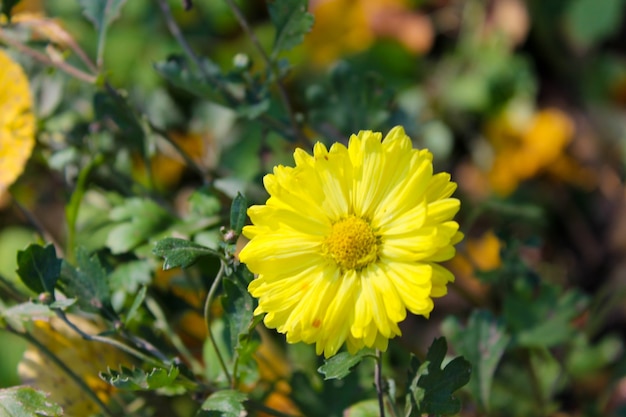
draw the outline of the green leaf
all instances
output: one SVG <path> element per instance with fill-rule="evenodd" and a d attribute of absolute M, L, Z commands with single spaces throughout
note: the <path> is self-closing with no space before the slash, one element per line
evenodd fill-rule
<path fill-rule="evenodd" d="M 246 222 L 247 216 L 247 199 L 241 193 L 237 193 L 237 195 L 233 201 L 231 206 L 230 213 L 230 228 L 235 231 L 237 235 L 240 235 L 243 228 Z"/>
<path fill-rule="evenodd" d="M 214 393 L 207 398 L 201 407 L 202 410 L 217 413 L 205 413 L 199 414 L 203 416 L 238 417 L 245 414 L 245 408 L 243 404 L 247 399 L 246 394 L 235 390 L 222 390 Z"/>
<path fill-rule="evenodd" d="M 465 328 L 461 326 L 456 318 L 451 317 L 445 321 L 442 327 L 444 335 L 448 337 L 456 352 L 460 353 L 473 364 L 473 377 L 468 384 L 474 398 L 478 399 L 483 409 L 488 410 L 491 388 L 495 371 L 511 339 L 510 335 L 506 333 L 503 323 L 494 317 L 491 312 L 484 310 L 477 310 L 471 315 Z"/>
<path fill-rule="evenodd" d="M 125 0 L 79 0 L 83 13 L 86 18 L 92 22 L 97 32 L 98 44 L 97 51 L 98 61 L 102 57 L 104 45 L 108 28 L 113 21 L 119 17 L 121 9 L 127 1 Z"/>
<path fill-rule="evenodd" d="M 153 250 L 154 254 L 165 259 L 163 266 L 164 271 L 177 267 L 186 268 L 192 265 L 200 258 L 206 256 L 219 256 L 219 253 L 214 250 L 187 240 L 176 238 L 167 238 L 157 242 Z"/>
<path fill-rule="evenodd" d="M 32 388 L 23 386 L 16 386 L 4 389 L 0 389 L 0 417 L 54 417 L 63 415 L 63 411 L 60 406 L 48 400 L 45 394 Z"/>
<path fill-rule="evenodd" d="M 228 327 L 227 327 L 230 337 L 231 348 L 236 350 L 239 346 L 240 337 L 249 333 L 254 317 L 253 312 L 256 307 L 256 301 L 241 284 L 230 277 L 224 277 L 223 282 L 224 297 L 221 299 Z"/>
<path fill-rule="evenodd" d="M 426 361 L 421 364 L 417 358 L 413 357 L 411 361 L 410 377 L 411 381 L 408 394 L 406 416 L 419 416 L 423 414 L 427 414 L 436 416 L 457 414 L 461 409 L 461 401 L 452 396 L 454 392 L 468 383 L 470 379 L 471 365 L 462 357 L 455 358 L 442 369 L 442 364 L 447 352 L 446 338 L 437 338 L 433 342 L 427 353 Z"/>
<path fill-rule="evenodd" d="M 155 70 L 172 84 L 177 87 L 194 95 L 228 107 L 232 107 L 226 101 L 216 86 L 209 83 L 201 76 L 189 68 L 185 60 L 179 57 L 170 57 L 167 61 L 159 62 L 154 64 Z M 223 82 L 221 72 L 217 66 L 204 57 L 201 62 L 206 71 L 221 82 Z"/>
<path fill-rule="evenodd" d="M 110 304 L 111 296 L 105 269 L 103 268 L 97 255 L 95 254 L 90 257 L 88 252 L 84 248 L 79 247 L 76 252 L 77 268 L 63 260 L 61 280 L 68 296 L 75 297 L 79 306 L 86 311 L 105 311 L 112 312 L 112 308 Z"/>
<path fill-rule="evenodd" d="M 379 401 L 375 399 L 372 399 L 359 402 L 353 405 L 346 409 L 342 415 L 342 417 L 380 417 L 379 405 Z"/>
<path fill-rule="evenodd" d="M 179 369 L 172 365 L 169 369 L 163 368 L 153 368 L 151 371 L 147 372 L 137 368 L 130 369 L 123 366 L 120 367 L 120 371 L 109 369 L 108 373 L 102 372 L 99 374 L 100 378 L 117 388 L 122 390 L 133 391 L 150 391 L 165 388 L 171 388 L 174 384 L 179 374 Z"/>
<path fill-rule="evenodd" d="M 110 220 L 120 223 L 112 229 L 108 235 L 106 244 L 114 254 L 119 254 L 128 252 L 147 242 L 156 234 L 165 230 L 172 223 L 172 216 L 152 200 L 137 198 L 129 198 L 121 205 L 113 209 L 110 213 Z"/>
<path fill-rule="evenodd" d="M 281 52 L 289 50 L 303 42 L 305 34 L 311 30 L 314 22 L 314 18 L 312 14 L 308 13 L 308 0 L 273 0 L 268 3 L 268 9 L 271 20 L 276 28 L 276 33 L 273 47 L 272 56 L 274 57 Z"/>
<path fill-rule="evenodd" d="M 565 16 L 569 31 L 574 40 L 584 47 L 589 47 L 611 36 L 617 32 L 623 19 L 626 3 L 624 0 L 604 0 L 599 2 L 595 0 L 574 0 L 568 3 L 570 4 Z"/>
<path fill-rule="evenodd" d="M 363 349 L 353 355 L 347 352 L 342 352 L 337 354 L 329 359 L 325 360 L 324 366 L 323 364 L 317 371 L 323 374 L 325 380 L 334 379 L 342 379 L 348 375 L 362 360 L 365 357 L 370 356 L 374 356 L 374 352 L 370 349 Z"/>
<path fill-rule="evenodd" d="M 50 244 L 44 247 L 32 243 L 25 251 L 18 251 L 17 256 L 18 269 L 17 272 L 24 283 L 32 290 L 37 293 L 48 292 L 53 295 L 55 286 L 60 274 L 61 266 L 61 260 L 56 257 L 56 252 L 54 246 Z"/>
<path fill-rule="evenodd" d="M 143 302 L 146 296 L 147 292 L 147 286 L 142 286 L 140 290 L 137 293 L 130 308 L 126 313 L 124 320 L 124 323 L 127 324 L 133 319 L 139 308 Z"/>
<path fill-rule="evenodd" d="M 94 110 L 97 118 L 103 122 L 109 129 L 122 138 L 120 145 L 127 146 L 145 155 L 145 133 L 133 110 L 128 104 L 125 98 L 116 93 L 98 92 L 94 95 Z"/>

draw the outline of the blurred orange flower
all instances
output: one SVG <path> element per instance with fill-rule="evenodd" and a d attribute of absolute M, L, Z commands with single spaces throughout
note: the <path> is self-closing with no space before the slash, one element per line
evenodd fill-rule
<path fill-rule="evenodd" d="M 30 93 L 28 80 L 21 67 L 10 58 L 4 51 L 0 48 L 0 195 L 4 194 L 8 188 L 22 172 L 35 144 L 35 118 L 32 111 L 32 101 Z"/>
<path fill-rule="evenodd" d="M 385 37 L 394 39 L 401 43 L 406 49 L 414 53 L 423 53 L 430 49 L 434 37 L 432 25 L 429 19 L 423 15 L 410 10 L 409 3 L 405 0 L 313 0 L 310 4 L 310 11 L 315 15 L 315 23 L 311 32 L 305 39 L 305 43 L 314 63 L 325 65 L 346 54 L 359 52 L 368 49 L 378 37 Z"/>
<path fill-rule="evenodd" d="M 556 162 L 563 154 L 566 147 L 573 138 L 574 130 L 574 124 L 571 118 L 561 110 L 554 108 L 548 108 L 529 115 L 523 113 L 510 111 L 502 113 L 487 126 L 486 135 L 494 150 L 495 154 L 488 177 L 494 191 L 501 195 L 507 195 L 514 191 L 519 183 L 536 175 Z"/>

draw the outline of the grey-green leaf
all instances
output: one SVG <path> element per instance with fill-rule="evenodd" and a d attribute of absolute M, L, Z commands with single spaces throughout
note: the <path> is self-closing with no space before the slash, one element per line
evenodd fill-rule
<path fill-rule="evenodd" d="M 113 21 L 119 17 L 122 8 L 126 2 L 126 0 L 79 0 L 83 13 L 87 19 L 91 21 L 95 28 L 98 35 L 97 37 L 98 41 L 97 51 L 98 61 L 100 61 L 103 53 L 104 45 L 108 28 Z"/>
<path fill-rule="evenodd" d="M 237 193 L 237 195 L 234 199 L 231 206 L 230 215 L 230 228 L 235 231 L 237 235 L 241 234 L 242 229 L 246 222 L 247 214 L 246 216 L 247 208 L 247 200 L 241 193 Z"/>
<path fill-rule="evenodd" d="M 178 267 L 186 268 L 192 265 L 200 258 L 206 256 L 219 256 L 219 253 L 214 250 L 190 241 L 184 239 L 174 238 L 167 238 L 157 242 L 153 250 L 154 255 L 164 258 L 163 270 L 166 270 Z"/>
<path fill-rule="evenodd" d="M 24 284 L 36 293 L 48 292 L 54 295 L 54 289 L 60 274 L 61 266 L 61 260 L 57 258 L 54 246 L 50 244 L 45 247 L 35 244 L 31 244 L 25 251 L 18 251 L 17 256 L 18 269 L 17 272 Z"/>
<path fill-rule="evenodd" d="M 308 0 L 273 0 L 268 3 L 268 9 L 271 20 L 276 28 L 276 32 L 272 54 L 274 58 L 280 52 L 289 50 L 303 42 L 304 35 L 310 31 L 314 22 L 314 18 L 312 14 L 308 13 Z"/>
<path fill-rule="evenodd" d="M 469 381 L 469 386 L 474 398 L 478 399 L 484 410 L 488 410 L 491 388 L 495 371 L 512 337 L 506 331 L 503 323 L 486 310 L 478 310 L 471 315 L 464 329 L 455 318 L 449 318 L 442 326 L 443 332 L 450 340 L 456 352 L 460 353 L 473 364 L 473 378 Z"/>
<path fill-rule="evenodd" d="M 353 355 L 347 352 L 343 352 L 339 353 L 324 362 L 324 364 L 317 371 L 323 374 L 325 380 L 334 379 L 342 379 L 348 375 L 362 360 L 365 356 L 374 356 L 374 352 L 369 349 L 363 349 Z"/>
<path fill-rule="evenodd" d="M 61 407 L 48 399 L 45 394 L 30 387 L 20 386 L 15 386 L 4 389 L 0 389 L 0 417 L 54 417 L 63 415 L 63 411 Z"/>
<path fill-rule="evenodd" d="M 218 412 L 216 413 L 205 413 L 199 415 L 213 415 L 223 417 L 238 417 L 245 412 L 245 408 L 243 404 L 247 399 L 246 394 L 236 390 L 222 390 L 214 393 L 207 398 L 201 407 L 202 410 L 210 412 Z"/>

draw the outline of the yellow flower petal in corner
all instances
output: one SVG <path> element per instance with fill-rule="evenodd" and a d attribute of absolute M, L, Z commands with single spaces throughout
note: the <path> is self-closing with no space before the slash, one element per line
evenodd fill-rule
<path fill-rule="evenodd" d="M 269 197 L 265 205 L 251 207 L 248 211 L 253 225 L 244 228 L 243 234 L 251 239 L 238 256 L 257 276 L 247 288 L 260 301 L 254 314 L 264 314 L 265 326 L 286 334 L 287 341 L 316 344 L 316 353 L 331 357 L 345 344 L 352 354 L 365 346 L 385 350 L 390 339 L 401 334 L 398 324 L 410 313 L 428 316 L 433 307 L 432 298 L 445 296 L 447 283 L 455 279 L 451 273 L 437 263 L 454 257 L 454 245 L 463 237 L 453 219 L 460 207 L 459 200 L 450 197 L 456 187 L 448 174 L 433 174 L 432 154 L 425 150 L 413 149 L 410 139 L 401 127 L 395 127 L 384 139 L 379 132 L 363 131 L 351 137 L 348 146 L 334 144 L 329 150 L 322 144 L 315 145 L 312 156 L 299 149 L 294 154 L 295 167 L 278 167 L 264 178 Z"/>
<path fill-rule="evenodd" d="M 32 152 L 35 142 L 35 121 L 32 109 L 32 102 L 30 94 L 28 80 L 21 67 L 10 58 L 4 51 L 0 48 L 0 195 L 4 193 L 22 172 L 26 163 Z"/>

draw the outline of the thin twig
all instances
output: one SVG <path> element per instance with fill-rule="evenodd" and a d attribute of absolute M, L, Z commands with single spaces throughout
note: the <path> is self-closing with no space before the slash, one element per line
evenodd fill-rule
<path fill-rule="evenodd" d="M 211 343 L 216 353 L 216 355 L 225 374 L 229 383 L 232 384 L 232 378 L 228 370 L 225 362 L 221 354 L 211 329 L 211 318 L 210 311 L 213 298 L 225 272 L 225 264 L 222 259 L 220 262 L 220 268 L 210 288 L 205 301 L 204 310 L 204 317 L 208 335 Z"/>
<path fill-rule="evenodd" d="M 376 357 L 374 374 L 375 384 L 379 405 L 379 411 L 380 417 L 385 417 L 384 393 L 382 371 L 382 355 L 381 351 L 377 349 L 376 352 Z"/>
<path fill-rule="evenodd" d="M 57 68 L 80 80 L 91 84 L 95 84 L 97 80 L 97 77 L 74 67 L 61 60 L 54 60 L 47 55 L 29 47 L 14 39 L 9 36 L 0 28 L 0 41 L 1 41 L 13 47 L 21 52 L 46 65 Z"/>
<path fill-rule="evenodd" d="M 49 349 L 32 335 L 28 333 L 22 333 L 7 325 L 6 330 L 15 335 L 22 338 L 33 345 L 38 349 L 72 379 L 85 393 L 88 397 L 98 405 L 104 415 L 108 417 L 114 417 L 114 415 L 96 394 L 87 384 L 83 379 L 75 373 Z"/>
<path fill-rule="evenodd" d="M 276 71 L 275 65 L 265 51 L 254 31 L 252 30 L 241 10 L 233 0 L 225 0 L 235 17 L 241 27 L 250 39 L 255 48 L 258 50 L 275 80 L 278 92 L 291 124 L 294 136 L 299 140 L 306 144 L 307 139 L 300 128 L 295 116 L 293 109 L 289 100 L 283 83 Z"/>

